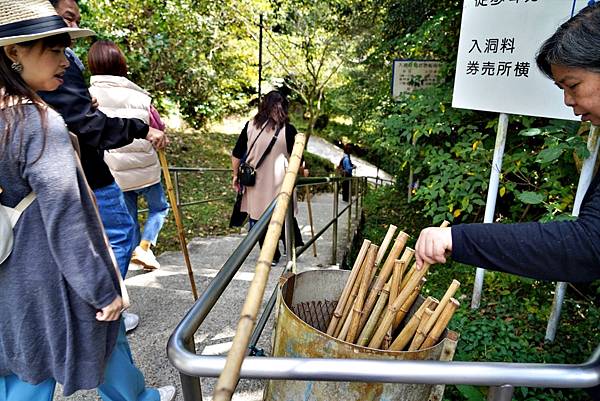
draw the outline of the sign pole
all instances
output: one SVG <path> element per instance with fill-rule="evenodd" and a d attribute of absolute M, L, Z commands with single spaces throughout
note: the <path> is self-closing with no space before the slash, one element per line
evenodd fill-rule
<path fill-rule="evenodd" d="M 587 147 L 590 153 L 589 157 L 584 160 L 581 171 L 572 214 L 574 216 L 578 216 L 581 204 L 584 196 L 592 180 L 600 143 L 599 140 L 600 131 L 594 126 L 592 126 L 589 133 Z M 551 313 L 548 322 L 545 337 L 546 340 L 552 342 L 554 341 L 561 313 L 563 301 L 566 293 L 567 283 L 563 282 L 558 282 L 556 286 Z"/>
<path fill-rule="evenodd" d="M 492 223 L 494 216 L 499 184 L 499 180 L 502 164 L 506 140 L 509 118 L 508 114 L 500 113 L 499 118 L 497 133 L 493 158 L 490 175 L 486 205 L 484 219 L 484 223 Z M 471 304 L 471 309 L 477 309 L 479 308 L 485 272 L 485 269 L 477 267 Z"/>

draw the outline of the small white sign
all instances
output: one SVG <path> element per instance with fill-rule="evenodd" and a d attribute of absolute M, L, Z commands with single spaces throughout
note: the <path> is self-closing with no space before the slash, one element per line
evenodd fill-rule
<path fill-rule="evenodd" d="M 437 61 L 417 60 L 394 60 L 393 66 L 392 85 L 392 95 L 394 98 L 403 93 L 409 93 L 417 89 L 425 88 L 437 84 L 439 71 L 441 67 L 441 62 Z"/>
<path fill-rule="evenodd" d="M 536 54 L 543 42 L 554 33 L 559 26 L 587 4 L 587 0 L 464 0 L 463 11 L 452 107 L 478 110 L 563 119 L 578 120 L 570 108 L 564 105 L 562 91 L 549 79 L 540 72 L 535 61 Z"/>

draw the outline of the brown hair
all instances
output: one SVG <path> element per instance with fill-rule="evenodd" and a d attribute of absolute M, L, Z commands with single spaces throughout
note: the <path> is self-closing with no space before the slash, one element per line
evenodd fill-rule
<path fill-rule="evenodd" d="M 288 101 L 279 91 L 271 91 L 265 95 L 260 105 L 259 110 L 253 121 L 254 126 L 258 128 L 264 125 L 267 121 L 275 127 L 281 127 L 289 121 L 288 112 Z"/>
<path fill-rule="evenodd" d="M 0 47 L 0 118 L 4 123 L 4 130 L 0 134 L 0 155 L 8 149 L 8 145 L 11 141 L 12 126 L 16 121 L 24 119 L 25 115 L 22 105 L 32 102 L 40 113 L 42 125 L 42 132 L 45 136 L 46 130 L 46 110 L 42 100 L 33 89 L 28 86 L 19 73 L 15 72 L 11 67 L 12 61 L 6 54 L 3 47 Z M 41 41 L 43 50 L 57 46 L 66 47 L 72 42 L 68 34 L 62 34 L 17 44 L 19 46 L 31 48 Z M 23 142 L 22 134 L 19 139 L 19 155 L 22 148 Z M 21 126 L 22 130 L 26 124 L 22 124 Z M 13 107 L 9 107 L 12 103 Z"/>
<path fill-rule="evenodd" d="M 124 55 L 120 48 L 112 41 L 101 40 L 94 43 L 89 50 L 88 55 L 88 64 L 90 71 L 93 75 L 109 75 L 126 77 L 128 70 L 126 60 Z"/>

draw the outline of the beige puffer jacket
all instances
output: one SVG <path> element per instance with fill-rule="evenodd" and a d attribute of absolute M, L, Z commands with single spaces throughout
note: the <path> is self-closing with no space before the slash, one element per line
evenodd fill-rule
<path fill-rule="evenodd" d="M 104 158 L 120 188 L 124 191 L 128 191 L 143 188 L 160 182 L 161 169 L 157 154 L 149 141 L 142 139 L 135 139 L 132 143 L 123 147 L 105 152 Z M 90 94 L 97 98 L 100 110 L 110 117 L 137 118 L 147 123 L 149 122 L 149 111 L 151 99 L 146 91 L 124 77 L 105 75 L 95 75 L 90 78 Z"/>

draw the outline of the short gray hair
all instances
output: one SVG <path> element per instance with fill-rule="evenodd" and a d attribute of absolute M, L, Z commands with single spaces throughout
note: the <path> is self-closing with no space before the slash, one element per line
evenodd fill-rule
<path fill-rule="evenodd" d="M 537 54 L 536 61 L 538 68 L 549 78 L 553 79 L 551 65 L 558 65 L 581 68 L 600 73 L 600 2 L 583 8 L 580 12 L 559 27 L 555 33 L 544 42 Z"/>

